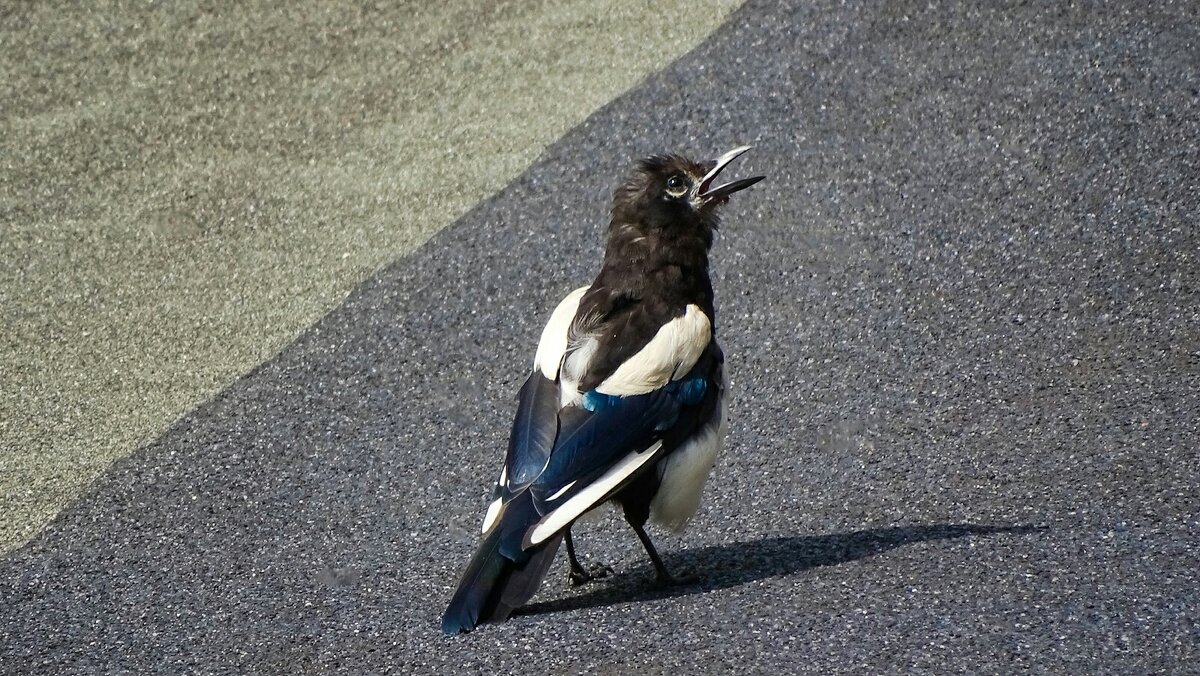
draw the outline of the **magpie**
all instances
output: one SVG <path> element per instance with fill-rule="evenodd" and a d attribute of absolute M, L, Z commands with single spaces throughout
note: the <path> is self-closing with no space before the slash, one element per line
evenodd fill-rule
<path fill-rule="evenodd" d="M 679 582 L 664 565 L 644 527 L 650 518 L 671 529 L 681 531 L 698 508 L 702 489 L 722 446 L 726 427 L 724 357 L 715 339 L 714 293 L 709 275 L 709 253 L 719 222 L 717 210 L 731 195 L 765 178 L 759 176 L 713 185 L 724 167 L 751 148 L 742 146 L 705 163 L 674 154 L 655 155 L 640 161 L 614 194 L 603 264 L 593 282 L 568 294 L 552 313 L 540 337 L 531 373 L 520 390 L 506 456 L 482 524 L 482 540 L 445 611 L 441 628 L 448 635 L 469 631 L 482 622 L 500 622 L 535 595 L 562 541 L 566 541 L 572 581 L 579 584 L 609 571 L 585 569 L 577 559 L 569 528 L 579 517 L 608 500 L 617 504 L 646 551 L 661 583 Z"/>

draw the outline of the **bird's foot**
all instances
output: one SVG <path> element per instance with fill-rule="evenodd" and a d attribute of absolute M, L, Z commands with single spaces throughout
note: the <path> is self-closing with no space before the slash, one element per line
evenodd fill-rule
<path fill-rule="evenodd" d="M 579 586 L 595 580 L 604 578 L 615 572 L 609 565 L 601 563 L 593 563 L 585 568 L 581 566 L 577 568 L 572 568 L 569 574 L 569 579 L 572 586 Z"/>

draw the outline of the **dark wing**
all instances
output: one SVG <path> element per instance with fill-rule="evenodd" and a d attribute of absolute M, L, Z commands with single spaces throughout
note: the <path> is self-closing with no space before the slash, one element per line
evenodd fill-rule
<path fill-rule="evenodd" d="M 573 406 L 563 409 L 559 415 L 561 430 L 546 468 L 532 484 L 531 488 L 539 513 L 546 514 L 565 499 L 582 491 L 631 451 L 642 452 L 655 443 L 660 422 L 678 415 L 678 402 L 670 392 L 659 390 L 645 395 L 611 399 L 595 411 Z"/>
<path fill-rule="evenodd" d="M 543 516 L 525 535 L 524 547 L 535 545 L 554 536 L 580 516 L 606 500 L 653 466 L 655 461 L 693 433 L 702 422 L 699 415 L 706 402 L 710 405 L 716 400 L 722 356 L 715 342 L 710 341 L 709 346 L 687 375 L 649 393 L 631 396 L 608 396 L 589 391 L 584 403 L 595 410 L 570 405 L 559 412 L 559 434 L 545 470 L 529 487 L 537 512 Z"/>
<path fill-rule="evenodd" d="M 484 533 L 496 526 L 510 502 L 528 492 L 540 520 L 529 529 L 524 542 L 526 547 L 546 541 L 584 512 L 602 502 L 650 466 L 663 448 L 663 437 L 679 419 L 682 408 L 696 406 L 702 396 L 715 354 L 708 316 L 694 306 L 686 306 L 677 318 L 667 307 L 655 309 L 629 298 L 621 300 L 594 288 L 563 301 L 543 333 L 534 370 L 521 389 L 504 466 L 483 524 Z M 582 402 L 575 396 L 576 386 L 559 366 L 569 351 L 570 333 L 582 325 L 591 330 L 592 358 L 582 367 L 589 385 L 581 388 Z M 690 367 L 691 372 L 682 377 L 676 372 Z M 562 400 L 579 401 L 562 407 Z"/>
<path fill-rule="evenodd" d="M 493 489 L 492 498 L 483 522 L 482 530 L 485 534 L 497 524 L 507 505 L 516 497 L 522 494 L 543 471 L 549 460 L 558 430 L 559 387 L 557 382 L 545 377 L 536 367 L 518 393 L 518 406 L 510 434 L 509 443 L 502 472 Z"/>
<path fill-rule="evenodd" d="M 513 492 L 522 489 L 531 483 L 542 473 L 550 458 L 558 432 L 559 387 L 557 382 L 544 377 L 541 372 L 535 369 L 519 392 L 517 412 L 512 427 L 505 463 L 505 471 L 508 489 Z"/>

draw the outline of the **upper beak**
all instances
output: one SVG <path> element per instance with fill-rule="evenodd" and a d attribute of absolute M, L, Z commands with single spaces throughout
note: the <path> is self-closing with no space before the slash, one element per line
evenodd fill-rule
<path fill-rule="evenodd" d="M 726 183 L 713 187 L 712 182 L 728 164 L 741 155 L 750 150 L 752 146 L 743 146 L 727 152 L 715 160 L 705 163 L 712 166 L 697 185 L 696 196 L 705 201 L 712 201 L 726 198 L 731 194 L 746 188 L 762 180 L 766 176 L 755 176 Z"/>

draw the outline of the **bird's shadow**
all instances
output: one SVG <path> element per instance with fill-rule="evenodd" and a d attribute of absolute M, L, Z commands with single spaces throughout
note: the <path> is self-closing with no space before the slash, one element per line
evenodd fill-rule
<path fill-rule="evenodd" d="M 876 555 L 901 546 L 918 542 L 1000 534 L 1019 534 L 1043 531 L 1046 527 L 1014 525 L 1007 526 L 959 524 L 891 527 L 815 536 L 796 536 L 767 538 L 754 541 L 714 545 L 683 551 L 668 557 L 666 564 L 671 571 L 700 573 L 698 582 L 665 587 L 657 584 L 650 566 L 646 564 L 609 580 L 587 593 L 525 606 L 516 614 L 533 615 L 583 609 L 625 602 L 672 598 L 734 587 L 765 578 L 789 575 L 817 567 L 835 565 Z"/>

